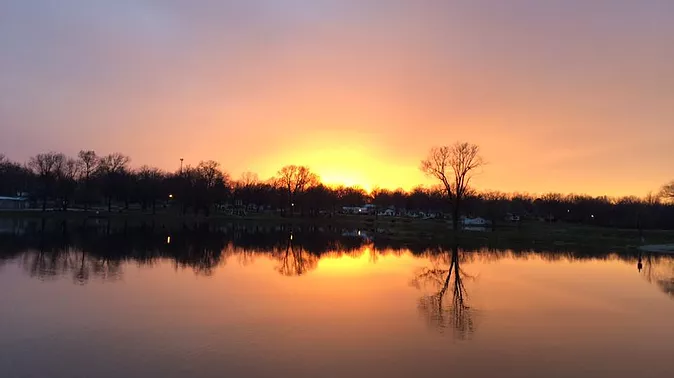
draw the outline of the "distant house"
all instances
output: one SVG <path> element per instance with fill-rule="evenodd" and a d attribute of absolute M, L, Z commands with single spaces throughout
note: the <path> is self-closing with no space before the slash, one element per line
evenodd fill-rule
<path fill-rule="evenodd" d="M 8 197 L 0 196 L 0 209 L 5 210 L 13 210 L 24 209 L 28 208 L 28 198 L 24 197 Z"/>
<path fill-rule="evenodd" d="M 393 209 L 390 208 L 383 211 L 384 212 L 379 212 L 378 215 L 381 216 L 396 216 L 396 211 Z"/>
<path fill-rule="evenodd" d="M 342 208 L 342 213 L 347 214 L 361 214 L 363 213 L 363 209 L 361 207 L 353 206 L 345 206 L 343 207 Z"/>
<path fill-rule="evenodd" d="M 346 206 L 342 207 L 342 213 L 347 214 L 354 214 L 365 215 L 374 214 L 376 208 L 375 205 L 369 204 L 367 204 L 363 206 Z"/>
<path fill-rule="evenodd" d="M 487 225 L 488 221 L 483 218 L 479 217 L 473 218 L 468 217 L 464 217 L 462 220 L 462 224 L 465 226 L 482 226 Z"/>

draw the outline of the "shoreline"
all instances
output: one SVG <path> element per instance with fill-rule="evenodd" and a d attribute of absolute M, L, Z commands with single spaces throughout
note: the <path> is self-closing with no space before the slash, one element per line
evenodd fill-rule
<path fill-rule="evenodd" d="M 566 249 L 584 249 L 618 251 L 640 251 L 662 253 L 674 253 L 674 230 L 646 230 L 607 228 L 589 225 L 564 223 L 548 223 L 533 221 L 525 221 L 515 224 L 505 222 L 479 230 L 452 230 L 451 221 L 436 219 L 423 219 L 358 215 L 338 215 L 330 217 L 304 217 L 300 216 L 286 217 L 275 214 L 251 214 L 244 216 L 236 216 L 218 213 L 209 216 L 189 214 L 184 215 L 171 212 L 160 212 L 156 214 L 132 211 L 115 213 L 86 211 L 0 211 L 0 220 L 37 220 L 71 222 L 107 221 L 113 224 L 138 224 L 157 223 L 170 226 L 228 223 L 289 226 L 294 227 L 315 227 L 340 228 L 344 230 L 361 230 L 379 240 L 389 240 L 401 243 L 449 244 L 458 239 L 474 241 L 486 246 L 526 246 L 537 249 L 548 246 L 551 250 Z"/>

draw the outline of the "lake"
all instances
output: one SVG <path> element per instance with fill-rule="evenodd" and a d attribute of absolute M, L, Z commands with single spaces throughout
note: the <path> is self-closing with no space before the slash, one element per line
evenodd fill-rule
<path fill-rule="evenodd" d="M 674 257 L 666 255 L 617 254 L 611 251 L 551 250 L 523 250 L 461 244 L 435 245 L 428 241 L 411 246 L 382 241 L 365 231 L 330 228 L 226 224 L 214 225 L 111 225 L 104 222 L 82 225 L 17 221 L 0 223 L 0 377 L 406 377 L 439 376 L 559 377 L 674 377 Z"/>

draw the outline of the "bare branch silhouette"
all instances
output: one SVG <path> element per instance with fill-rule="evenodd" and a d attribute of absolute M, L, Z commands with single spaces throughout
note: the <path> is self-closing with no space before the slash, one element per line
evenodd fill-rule
<path fill-rule="evenodd" d="M 453 212 L 453 227 L 455 230 L 459 228 L 459 219 L 462 203 L 464 199 L 470 192 L 470 183 L 476 170 L 485 164 L 480 154 L 479 146 L 463 142 L 458 142 L 451 146 L 434 147 L 429 152 L 427 158 L 421 161 L 420 170 L 429 176 L 438 179 L 441 183 L 445 191 L 447 198 L 452 202 Z"/>

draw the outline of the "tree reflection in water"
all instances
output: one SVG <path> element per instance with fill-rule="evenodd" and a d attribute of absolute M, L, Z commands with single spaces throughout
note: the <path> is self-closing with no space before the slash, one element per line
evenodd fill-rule
<path fill-rule="evenodd" d="M 638 257 L 637 267 L 640 272 L 648 282 L 657 286 L 662 291 L 673 299 L 674 299 L 674 260 L 670 256 L 658 255 L 651 253 L 646 254 L 640 254 Z"/>
<path fill-rule="evenodd" d="M 171 261 L 177 269 L 192 269 L 196 275 L 212 276 L 218 266 L 226 263 L 228 257 L 233 257 L 243 264 L 249 264 L 259 257 L 267 257 L 277 262 L 276 271 L 285 276 L 301 276 L 316 268 L 320 257 L 330 252 L 349 253 L 361 251 L 364 243 L 360 238 L 341 237 L 341 231 L 318 229 L 314 227 L 261 226 L 196 224 L 186 224 L 181 227 L 157 227 L 145 224 L 134 227 L 116 227 L 105 222 L 78 228 L 72 235 L 62 227 L 43 227 L 27 228 L 20 233 L 0 234 L 0 266 L 7 261 L 18 261 L 29 276 L 44 280 L 70 275 L 75 283 L 84 284 L 91 279 L 114 280 L 120 277 L 124 263 L 132 262 L 140 266 L 151 266 L 161 260 Z"/>
<path fill-rule="evenodd" d="M 279 263 L 276 269 L 279 273 L 285 276 L 300 276 L 311 270 L 315 269 L 318 263 L 319 257 L 309 253 L 304 249 L 293 244 L 293 234 L 290 232 L 285 248 L 279 248 L 274 251 L 273 256 Z"/>
<path fill-rule="evenodd" d="M 419 306 L 425 316 L 441 329 L 452 328 L 460 335 L 468 336 L 473 330 L 473 309 L 468 306 L 465 282 L 469 277 L 460 266 L 469 256 L 455 245 L 448 250 L 435 247 L 432 242 L 422 239 L 415 243 L 396 241 L 381 235 L 374 235 L 374 241 L 352 236 L 348 229 L 330 226 L 304 225 L 300 226 L 227 223 L 193 223 L 165 224 L 156 222 L 129 224 L 125 221 L 117 223 L 95 219 L 80 223 L 69 222 L 41 221 L 37 219 L 12 223 L 12 227 L 0 233 L 0 266 L 9 261 L 18 262 L 28 275 L 44 280 L 69 275 L 75 283 L 84 284 L 92 279 L 117 280 L 123 273 L 123 266 L 130 262 L 140 266 L 151 266 L 160 261 L 170 261 L 178 269 L 190 269 L 199 275 L 212 275 L 218 266 L 226 263 L 229 257 L 242 264 L 252 264 L 259 256 L 276 261 L 275 270 L 285 276 L 303 276 L 317 268 L 319 260 L 326 256 L 359 255 L 369 249 L 371 262 L 376 264 L 378 256 L 407 253 L 428 258 L 444 265 L 425 269 L 414 279 L 416 285 L 433 284 L 434 294 L 423 298 Z M 565 249 L 554 246 L 507 245 L 500 248 L 470 239 L 461 239 L 461 245 L 464 251 L 477 251 L 469 257 L 495 261 L 503 258 L 526 259 L 534 255 L 546 261 L 565 261 L 617 259 L 631 263 L 641 258 L 640 275 L 674 299 L 674 256 L 647 254 L 642 256 L 629 252 L 617 254 L 610 250 Z"/>
<path fill-rule="evenodd" d="M 424 268 L 412 279 L 412 284 L 418 288 L 429 285 L 438 291 L 420 298 L 418 305 L 419 310 L 431 326 L 442 332 L 450 328 L 457 339 L 466 339 L 475 331 L 474 311 L 467 303 L 467 291 L 465 285 L 465 279 L 472 279 L 460 266 L 461 258 L 458 245 L 454 245 L 450 252 L 444 252 L 439 256 L 445 256 L 439 263 L 450 265 L 446 270 L 436 266 L 429 268 Z M 451 292 L 451 299 L 445 297 Z"/>

